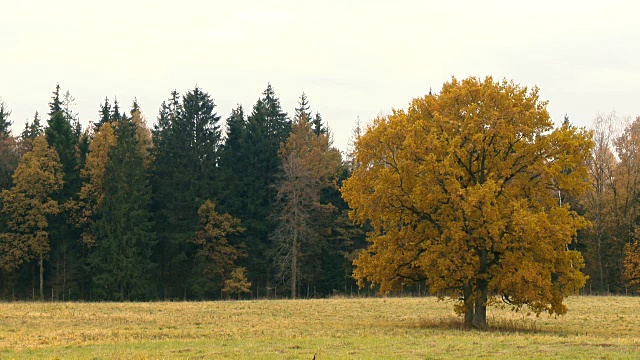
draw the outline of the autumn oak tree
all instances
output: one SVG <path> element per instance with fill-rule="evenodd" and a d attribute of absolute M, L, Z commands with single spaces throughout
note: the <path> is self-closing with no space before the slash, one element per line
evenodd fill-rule
<path fill-rule="evenodd" d="M 567 310 L 562 300 L 585 284 L 585 276 L 579 271 L 584 265 L 580 253 L 566 249 L 579 230 L 587 225 L 586 221 L 558 199 L 559 192 L 571 196 L 579 196 L 588 186 L 585 162 L 593 146 L 589 132 L 565 124 L 555 130 L 546 109 L 547 102 L 539 100 L 537 88 L 528 89 L 507 80 L 497 82 L 488 76 L 485 80 L 470 78 L 460 81 L 454 78 L 443 86 L 441 92 L 414 99 L 407 111 L 394 111 L 391 115 L 378 118 L 357 141 L 355 149 L 356 167 L 352 177 L 343 184 L 342 193 L 352 209 L 351 217 L 362 224 L 369 222 L 373 229 L 368 235 L 369 247 L 353 262 L 357 267 L 354 274 L 361 286 L 367 281 L 385 293 L 417 281 L 426 281 L 432 294 L 459 300 L 456 310 L 464 314 L 465 326 L 486 329 L 486 306 L 499 299 L 518 309 L 525 305 L 536 313 L 564 314 Z"/>

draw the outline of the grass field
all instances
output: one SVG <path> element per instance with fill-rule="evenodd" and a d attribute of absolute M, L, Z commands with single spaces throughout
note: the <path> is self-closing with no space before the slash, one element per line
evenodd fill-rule
<path fill-rule="evenodd" d="M 565 317 L 532 316 L 494 308 L 490 309 L 489 320 L 495 327 L 490 332 L 460 331 L 458 319 L 453 312 L 451 302 L 439 302 L 434 298 L 400 298 L 203 302 L 115 303 L 0 303 L 0 359 L 76 359 L 207 359 L 230 358 L 267 359 L 331 359 L 526 358 L 640 358 L 640 297 L 573 297 L 568 299 L 569 312 Z"/>

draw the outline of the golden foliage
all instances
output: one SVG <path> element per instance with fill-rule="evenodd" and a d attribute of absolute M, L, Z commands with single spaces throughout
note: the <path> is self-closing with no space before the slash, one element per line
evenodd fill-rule
<path fill-rule="evenodd" d="M 71 222 L 79 228 L 83 230 L 82 237 L 84 243 L 90 246 L 95 243 L 95 239 L 89 230 L 94 220 L 95 215 L 102 205 L 104 195 L 103 186 L 106 165 L 109 159 L 109 153 L 111 149 L 115 144 L 116 140 L 114 128 L 111 123 L 104 123 L 94 136 L 90 144 L 85 166 L 81 171 L 81 176 L 85 179 L 79 194 L 79 201 L 71 200 L 66 203 L 65 207 L 70 210 L 71 218 Z"/>
<path fill-rule="evenodd" d="M 285 143 L 281 143 L 279 151 L 283 175 L 277 185 L 277 198 L 280 206 L 277 218 L 279 223 L 277 229 L 271 236 L 277 248 L 278 254 L 279 275 L 283 278 L 287 278 L 291 286 L 291 296 L 295 298 L 297 294 L 297 284 L 303 272 L 302 258 L 310 259 L 317 256 L 322 237 L 328 231 L 327 216 L 336 208 L 331 204 L 323 204 L 320 200 L 321 192 L 329 188 L 335 189 L 337 176 L 341 163 L 341 156 L 338 150 L 332 148 L 329 137 L 325 134 L 317 135 L 313 130 L 309 121 L 304 116 L 294 120 L 291 132 Z"/>
<path fill-rule="evenodd" d="M 243 267 L 238 267 L 233 270 L 229 276 L 229 278 L 224 281 L 224 286 L 221 292 L 227 295 L 237 295 L 239 299 L 241 294 L 250 292 L 251 286 L 251 282 L 249 282 L 246 276 L 247 269 Z"/>
<path fill-rule="evenodd" d="M 558 192 L 576 197 L 588 188 L 587 171 L 584 165 L 592 146 L 589 133 L 567 125 L 554 129 L 544 102 L 539 100 L 537 88 L 528 89 L 507 81 L 495 82 L 489 77 L 483 80 L 471 78 L 460 81 L 454 78 L 443 86 L 441 93 L 414 99 L 407 111 L 394 111 L 391 115 L 378 118 L 357 141 L 355 151 L 357 167 L 342 189 L 343 196 L 353 210 L 350 216 L 361 224 L 370 223 L 374 229 L 368 235 L 369 247 L 353 262 L 357 267 L 354 273 L 361 286 L 367 281 L 379 285 L 381 293 L 388 292 L 414 281 L 426 280 L 432 293 L 466 301 L 461 312 L 470 311 L 469 303 L 495 293 L 517 308 L 527 305 L 535 311 L 562 314 L 566 311 L 561 299 L 584 285 L 585 278 L 580 271 L 584 264 L 579 253 L 567 250 L 578 229 L 586 227 L 585 220 L 559 201 Z"/>
<path fill-rule="evenodd" d="M 208 200 L 198 209 L 198 214 L 200 218 L 201 228 L 196 232 L 193 242 L 198 245 L 197 256 L 202 262 L 205 275 L 211 279 L 217 279 L 221 281 L 227 277 L 235 267 L 235 263 L 239 258 L 247 256 L 241 248 L 237 247 L 230 243 L 227 237 L 245 230 L 240 225 L 240 220 L 228 214 L 218 214 L 215 209 L 215 203 Z"/>
<path fill-rule="evenodd" d="M 1 195 L 3 207 L 2 211 L 9 216 L 8 224 L 10 232 L 0 235 L 0 267 L 9 270 L 14 269 L 21 263 L 30 259 L 36 255 L 42 256 L 48 252 L 50 247 L 48 233 L 48 216 L 58 214 L 60 210 L 58 203 L 50 197 L 61 189 L 63 184 L 62 168 L 56 151 L 49 147 L 44 136 L 39 136 L 34 140 L 33 149 L 21 158 L 13 176 L 14 185 L 11 189 L 2 191 Z"/>
<path fill-rule="evenodd" d="M 624 248 L 623 271 L 623 275 L 628 285 L 635 288 L 640 292 L 640 244 L 637 240 L 633 242 L 625 244 Z"/>

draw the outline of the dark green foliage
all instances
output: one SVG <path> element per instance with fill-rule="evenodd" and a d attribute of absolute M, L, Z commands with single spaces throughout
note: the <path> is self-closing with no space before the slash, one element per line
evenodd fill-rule
<path fill-rule="evenodd" d="M 64 175 L 64 187 L 57 199 L 61 203 L 62 203 L 77 193 L 80 187 L 80 181 L 79 170 L 77 166 L 76 150 L 77 140 L 70 119 L 66 118 L 62 102 L 60 98 L 60 86 L 57 84 L 52 101 L 49 105 L 50 107 L 48 126 L 45 130 L 45 134 L 48 144 L 55 149 L 58 154 L 63 167 Z"/>
<path fill-rule="evenodd" d="M 280 101 L 276 96 L 271 85 L 267 86 L 245 123 L 241 109 L 235 111 L 229 121 L 228 137 L 229 139 L 221 163 L 229 167 L 225 169 L 227 173 L 224 185 L 232 187 L 233 191 L 226 193 L 221 208 L 235 217 L 240 218 L 245 229 L 242 237 L 248 252 L 248 277 L 254 286 L 263 288 L 270 283 L 270 272 L 273 262 L 269 255 L 271 245 L 268 237 L 275 227 L 274 221 L 271 217 L 275 201 L 276 191 L 273 186 L 280 170 L 280 161 L 277 154 L 281 143 L 285 141 L 291 129 L 291 122 L 281 107 Z"/>
<path fill-rule="evenodd" d="M 49 107 L 50 108 L 49 117 L 44 133 L 48 143 L 58 154 L 63 170 L 63 189 L 52 197 L 64 208 L 64 204 L 69 200 L 77 196 L 82 184 L 78 165 L 77 150 L 80 129 L 74 129 L 72 122 L 77 120 L 70 107 L 74 99 L 67 93 L 62 98 L 60 85 L 56 85 Z M 70 285 L 75 286 L 73 278 L 80 277 L 78 264 L 80 251 L 79 244 L 79 233 L 77 229 L 68 223 L 69 215 L 66 211 L 50 219 L 50 225 L 51 255 L 47 266 L 49 270 L 45 273 L 50 274 L 49 284 L 54 288 L 54 295 L 61 298 L 67 293 Z M 71 271 L 72 267 L 77 271 Z"/>
<path fill-rule="evenodd" d="M 311 122 L 313 130 L 316 135 L 326 134 L 327 131 L 323 124 L 321 116 L 319 112 L 316 112 L 315 116 L 312 116 L 308 99 L 305 93 L 303 92 L 298 101 L 298 106 L 295 110 L 295 118 L 300 119 L 304 119 L 307 121 Z"/>
<path fill-rule="evenodd" d="M 11 112 L 7 109 L 4 103 L 0 99 L 0 191 L 12 187 L 12 175 L 17 165 L 19 156 L 16 141 L 11 135 L 10 129 L 11 123 L 9 117 Z"/>
<path fill-rule="evenodd" d="M 134 99 L 130 112 L 130 113 L 132 117 L 134 113 L 137 112 L 141 111 L 140 105 L 139 104 L 137 98 L 134 98 Z"/>
<path fill-rule="evenodd" d="M 160 266 L 164 296 L 173 298 L 189 296 L 189 288 L 202 275 L 197 273 L 194 260 L 195 247 L 189 240 L 193 237 L 198 225 L 197 210 L 206 199 L 213 199 L 217 198 L 218 162 L 218 151 L 221 145 L 220 118 L 214 111 L 215 104 L 209 95 L 197 87 L 185 94 L 180 103 L 177 91 L 172 92 L 171 98 L 161 106 L 158 121 L 153 133 L 155 149 L 153 185 L 154 191 L 154 207 L 157 223 L 156 230 L 159 242 L 156 253 L 156 258 Z"/>
<path fill-rule="evenodd" d="M 223 143 L 219 118 L 212 98 L 198 87 L 181 95 L 176 91 L 162 104 L 152 133 L 153 147 L 146 153 L 137 141 L 145 141 L 117 101 L 103 100 L 94 131 L 109 122 L 116 131 L 116 143 L 110 150 L 103 182 L 97 191 L 105 196 L 90 216 L 93 224 L 85 228 L 95 239 L 94 245 L 80 241 L 80 230 L 71 224 L 73 211 L 82 211 L 78 193 L 83 181 L 79 173 L 85 166 L 91 140 L 90 131 L 84 131 L 72 108 L 74 101 L 68 91 L 63 94 L 59 86 L 54 90 L 45 130 L 38 114 L 27 124 L 18 138 L 11 137 L 8 131 L 9 112 L 4 105 L 0 106 L 0 188 L 11 188 L 11 177 L 20 156 L 32 148 L 33 139 L 43 134 L 59 155 L 64 171 L 64 188 L 53 196 L 61 205 L 63 213 L 49 218 L 50 252 L 45 260 L 45 294 L 52 292 L 53 300 L 142 300 L 160 298 L 215 299 L 220 297 L 221 277 L 212 278 L 206 274 L 209 263 L 197 254 L 201 248 L 192 240 L 200 226 L 197 211 L 207 199 L 215 202 L 220 213 L 228 213 L 242 222 L 245 232 L 229 234 L 228 244 L 246 250 L 246 257 L 239 257 L 237 266 L 248 268 L 247 278 L 252 284 L 252 293 L 263 297 L 277 286 L 279 297 L 284 293 L 284 286 L 276 276 L 275 253 L 271 235 L 279 221 L 273 214 L 278 205 L 276 183 L 283 171 L 277 152 L 289 136 L 292 124 L 270 84 L 247 114 L 240 104 L 226 120 L 226 136 Z M 322 190 L 320 203 L 334 205 L 335 212 L 311 215 L 320 235 L 317 244 L 301 262 L 300 296 L 326 296 L 337 291 L 348 291 L 355 284 L 351 278 L 353 254 L 365 245 L 362 231 L 353 225 L 347 216 L 348 208 L 335 188 Z M 12 273 L 0 273 L 0 292 L 3 297 L 31 298 L 33 287 L 38 285 L 38 263 L 28 260 Z M 306 94 L 302 94 L 294 116 L 310 121 L 314 134 L 327 134 L 327 129 L 318 113 L 312 114 Z M 0 232 L 7 231 L 6 224 L 0 213 Z M 134 101 L 131 114 L 141 109 L 138 102 Z M 349 175 L 346 166 L 337 183 Z"/>
<path fill-rule="evenodd" d="M 8 137 L 10 134 L 10 128 L 12 123 L 9 119 L 9 117 L 11 113 L 7 108 L 5 103 L 0 99 L 0 139 Z"/>
<path fill-rule="evenodd" d="M 315 116 L 312 121 L 312 125 L 314 132 L 317 135 L 324 134 L 328 133 L 326 128 L 323 124 L 321 115 L 317 112 L 316 112 Z"/>
<path fill-rule="evenodd" d="M 150 210 L 151 190 L 144 168 L 144 160 L 138 151 L 135 124 L 128 119 L 123 119 L 116 129 L 116 144 L 110 151 L 104 178 L 104 201 L 99 213 L 99 218 L 93 226 L 93 232 L 96 237 L 96 245 L 89 257 L 89 265 L 92 275 L 92 298 L 102 300 L 144 300 L 154 297 L 155 287 L 152 277 L 154 265 L 151 261 L 152 249 L 156 242 Z"/>
<path fill-rule="evenodd" d="M 114 102 L 113 109 L 110 117 L 110 121 L 113 122 L 118 122 L 122 120 L 124 120 L 124 116 L 120 114 L 120 108 L 117 99 L 115 99 Z"/>
<path fill-rule="evenodd" d="M 367 246 L 365 231 L 359 226 L 353 223 L 348 215 L 349 207 L 340 194 L 339 189 L 344 181 L 351 175 L 347 166 L 343 165 L 337 180 L 337 187 L 324 190 L 321 196 L 321 202 L 330 203 L 336 207 L 330 219 L 325 220 L 329 228 L 326 243 L 321 256 L 321 264 L 314 274 L 317 286 L 315 295 L 322 296 L 327 296 L 337 291 L 348 294 L 357 287 L 356 281 L 351 277 L 354 267 L 352 263 L 359 251 Z"/>
<path fill-rule="evenodd" d="M 305 119 L 309 122 L 311 120 L 311 116 L 310 107 L 306 94 L 303 92 L 299 98 L 298 102 L 298 106 L 295 110 L 295 114 L 294 117 L 298 119 Z"/>
<path fill-rule="evenodd" d="M 33 121 L 30 124 L 28 121 L 25 123 L 25 127 L 21 133 L 20 138 L 21 143 L 23 148 L 23 153 L 31 150 L 33 140 L 38 136 L 44 134 L 44 129 L 41 124 L 39 114 L 36 110 Z"/>
<path fill-rule="evenodd" d="M 104 104 L 101 104 L 99 113 L 100 119 L 98 122 L 94 123 L 95 127 L 98 128 L 102 125 L 108 122 L 110 122 L 111 118 L 111 114 L 112 112 L 108 97 L 105 97 L 105 100 Z"/>

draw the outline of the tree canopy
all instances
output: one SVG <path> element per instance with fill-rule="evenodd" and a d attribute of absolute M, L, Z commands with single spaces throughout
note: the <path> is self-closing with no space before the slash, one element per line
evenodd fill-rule
<path fill-rule="evenodd" d="M 497 82 L 490 77 L 478 79 L 472 77 L 461 81 L 454 78 L 443 86 L 441 92 L 414 99 L 407 111 L 394 111 L 391 115 L 377 118 L 355 144 L 355 160 L 357 164 L 352 177 L 345 182 L 341 193 L 352 208 L 351 217 L 361 224 L 370 223 L 374 229 L 368 233 L 369 246 L 355 261 L 357 268 L 354 273 L 361 285 L 368 281 L 385 293 L 417 281 L 426 281 L 432 293 L 460 300 L 455 310 L 465 314 L 465 325 L 486 329 L 486 306 L 494 301 L 493 294 L 516 308 L 527 306 L 535 312 L 566 313 L 562 299 L 584 285 L 585 277 L 580 271 L 584 263 L 580 254 L 567 248 L 587 222 L 559 198 L 559 193 L 577 197 L 588 188 L 586 162 L 592 148 L 591 133 L 565 124 L 555 129 L 546 110 L 547 102 L 539 100 L 537 87 L 529 89 L 505 80 Z"/>

